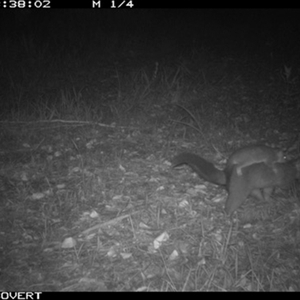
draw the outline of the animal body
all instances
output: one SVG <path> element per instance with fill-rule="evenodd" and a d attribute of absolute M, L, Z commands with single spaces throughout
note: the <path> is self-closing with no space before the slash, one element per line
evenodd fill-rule
<path fill-rule="evenodd" d="M 240 149 L 234 152 L 228 159 L 224 170 L 217 169 L 214 164 L 195 154 L 189 153 L 181 153 L 173 158 L 173 167 L 185 164 L 189 165 L 200 177 L 215 184 L 225 186 L 228 192 L 228 197 L 226 201 L 225 208 L 226 213 L 230 214 L 238 208 L 246 199 L 250 195 L 262 199 L 268 200 L 272 192 L 275 187 L 285 187 L 292 183 L 299 175 L 299 163 L 295 161 L 291 161 L 287 162 L 282 160 L 283 155 L 279 154 L 278 150 L 262 145 L 252 145 Z"/>
<path fill-rule="evenodd" d="M 241 176 L 242 174 L 242 169 L 253 164 L 262 162 L 268 165 L 273 168 L 275 162 L 285 162 L 284 154 L 282 150 L 276 149 L 263 145 L 251 145 L 240 149 L 234 152 L 229 158 L 227 162 L 227 167 L 231 167 L 234 165 L 238 165 L 236 170 L 238 175 Z"/>

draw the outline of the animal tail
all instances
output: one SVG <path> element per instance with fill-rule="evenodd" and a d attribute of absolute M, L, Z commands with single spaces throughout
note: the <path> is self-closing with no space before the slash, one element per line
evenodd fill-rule
<path fill-rule="evenodd" d="M 198 176 L 212 183 L 219 185 L 226 185 L 226 177 L 224 172 L 218 169 L 214 166 L 214 164 L 195 154 L 189 153 L 181 153 L 173 158 L 172 163 L 173 167 L 179 166 L 180 165 L 185 164 L 191 167 L 193 171 L 197 173 Z"/>

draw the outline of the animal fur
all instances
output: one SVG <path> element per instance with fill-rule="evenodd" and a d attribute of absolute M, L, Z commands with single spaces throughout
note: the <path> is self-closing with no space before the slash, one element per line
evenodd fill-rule
<path fill-rule="evenodd" d="M 278 150 L 265 146 L 257 145 L 242 148 L 233 153 L 229 158 L 224 170 L 219 170 L 210 162 L 195 154 L 189 153 L 182 153 L 174 157 L 172 162 L 174 167 L 184 164 L 188 165 L 202 178 L 215 184 L 224 186 L 228 192 L 228 197 L 225 206 L 225 213 L 230 214 L 233 212 L 251 195 L 260 199 L 269 199 L 275 187 L 286 187 L 293 183 L 299 175 L 300 166 L 299 161 L 282 162 Z M 265 157 L 264 160 L 255 160 L 255 154 L 260 152 L 260 157 Z"/>

